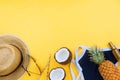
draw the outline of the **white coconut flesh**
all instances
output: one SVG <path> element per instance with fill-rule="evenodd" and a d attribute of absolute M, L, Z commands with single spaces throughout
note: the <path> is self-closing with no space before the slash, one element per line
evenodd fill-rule
<path fill-rule="evenodd" d="M 58 63 L 59 61 L 59 63 L 67 61 L 70 56 L 70 53 L 68 49 L 66 48 L 62 48 L 56 52 L 55 57 L 57 61 Z"/>
<path fill-rule="evenodd" d="M 60 68 L 55 68 L 57 69 L 53 69 L 50 73 L 50 80 L 63 80 L 65 76 L 65 72 L 64 69 Z"/>

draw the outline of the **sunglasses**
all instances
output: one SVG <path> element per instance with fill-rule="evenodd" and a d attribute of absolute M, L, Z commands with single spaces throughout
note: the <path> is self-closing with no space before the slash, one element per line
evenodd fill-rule
<path fill-rule="evenodd" d="M 41 70 L 40 67 L 37 62 L 35 58 L 29 55 L 28 55 L 30 58 L 34 63 L 38 69 L 39 71 L 39 73 L 33 72 L 28 70 L 28 68 L 23 66 L 22 64 L 22 68 L 26 71 L 29 76 L 31 76 L 31 74 L 35 74 L 41 76 L 42 74 L 46 69 L 47 67 L 47 78 L 49 74 L 50 63 L 51 59 L 51 55 L 50 54 L 49 59 L 45 67 Z"/>

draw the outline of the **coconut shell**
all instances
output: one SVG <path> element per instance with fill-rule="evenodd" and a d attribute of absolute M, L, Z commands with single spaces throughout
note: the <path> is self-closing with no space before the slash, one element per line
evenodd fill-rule
<path fill-rule="evenodd" d="M 66 76 L 66 74 L 65 70 L 61 67 L 59 67 L 51 69 L 50 73 L 49 74 L 49 79 L 51 80 L 50 75 L 52 71 L 58 69 L 59 68 L 63 70 L 64 72 L 64 77 L 60 80 L 64 80 Z"/>
<path fill-rule="evenodd" d="M 56 52 L 54 56 L 54 57 L 56 61 L 57 62 L 60 64 L 66 65 L 67 64 L 71 62 L 72 56 L 71 52 L 68 48 L 64 47 L 61 48 L 57 51 Z M 55 56 L 58 51 L 64 48 L 67 49 L 68 53 L 69 51 L 69 56 L 67 60 L 63 62 L 58 62 L 56 58 Z"/>

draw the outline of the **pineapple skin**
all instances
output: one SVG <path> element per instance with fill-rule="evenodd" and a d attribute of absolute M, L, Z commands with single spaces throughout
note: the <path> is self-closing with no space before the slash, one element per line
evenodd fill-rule
<path fill-rule="evenodd" d="M 98 69 L 100 73 L 104 80 L 120 80 L 120 72 L 116 66 L 110 61 L 108 60 L 103 61 L 101 64 L 100 64 Z"/>

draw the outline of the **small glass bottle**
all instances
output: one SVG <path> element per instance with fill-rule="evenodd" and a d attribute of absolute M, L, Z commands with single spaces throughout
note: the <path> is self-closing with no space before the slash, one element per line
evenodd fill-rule
<path fill-rule="evenodd" d="M 112 52 L 114 56 L 117 60 L 118 62 L 120 59 L 120 52 L 115 45 L 114 46 L 112 42 L 109 42 L 109 44 L 112 50 Z"/>

